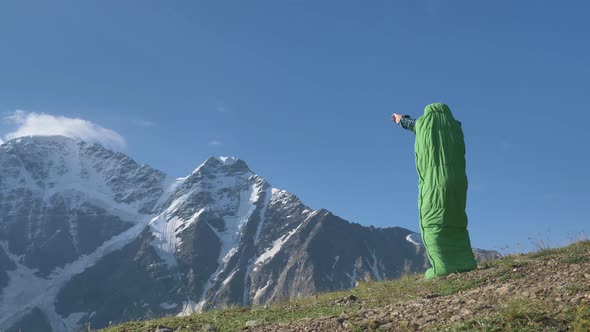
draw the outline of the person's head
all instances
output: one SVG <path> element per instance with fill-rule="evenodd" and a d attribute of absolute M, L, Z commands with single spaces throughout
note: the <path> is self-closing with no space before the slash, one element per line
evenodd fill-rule
<path fill-rule="evenodd" d="M 426 106 L 424 110 L 424 114 L 435 113 L 445 113 L 451 116 L 452 116 L 452 113 L 450 109 L 447 104 L 441 103 L 434 103 L 426 105 Z"/>

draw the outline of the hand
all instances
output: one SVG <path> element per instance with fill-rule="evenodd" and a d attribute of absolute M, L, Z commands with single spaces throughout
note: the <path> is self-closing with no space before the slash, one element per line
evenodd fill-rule
<path fill-rule="evenodd" d="M 403 116 L 404 115 L 402 115 L 395 113 L 394 113 L 391 118 L 393 122 L 396 122 L 394 123 L 399 124 Z"/>

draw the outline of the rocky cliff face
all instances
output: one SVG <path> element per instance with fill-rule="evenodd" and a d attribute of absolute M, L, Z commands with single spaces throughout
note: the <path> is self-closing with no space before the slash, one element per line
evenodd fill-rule
<path fill-rule="evenodd" d="M 410 241 L 412 232 L 401 228 L 378 229 L 350 223 L 325 210 L 314 211 L 289 192 L 271 187 L 264 179 L 252 172 L 242 160 L 231 158 L 210 158 L 185 178 L 171 179 L 161 172 L 138 164 L 126 156 L 101 147 L 61 137 L 29 137 L 10 141 L 0 147 L 0 316 L 0 329 L 16 328 L 26 322 L 35 326 L 49 326 L 55 331 L 76 330 L 87 323 L 96 328 L 115 322 L 166 315 L 185 315 L 197 311 L 232 305 L 261 304 L 326 291 L 353 287 L 358 280 L 395 278 L 405 274 L 424 270 L 427 264 L 422 247 Z"/>

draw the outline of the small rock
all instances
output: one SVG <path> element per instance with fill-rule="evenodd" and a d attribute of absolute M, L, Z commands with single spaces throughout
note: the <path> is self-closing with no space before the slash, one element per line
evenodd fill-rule
<path fill-rule="evenodd" d="M 259 325 L 260 323 L 256 320 L 250 320 L 246 322 L 245 326 L 248 327 L 255 327 Z"/>
<path fill-rule="evenodd" d="M 453 322 L 459 321 L 462 318 L 458 315 L 453 315 L 452 317 L 451 315 L 450 321 Z"/>
<path fill-rule="evenodd" d="M 410 326 L 410 322 L 405 320 L 404 321 L 400 321 L 399 324 L 400 326 L 404 328 L 408 328 Z"/>
<path fill-rule="evenodd" d="M 173 332 L 173 329 L 166 327 L 159 327 L 153 332 Z"/>
<path fill-rule="evenodd" d="M 465 309 L 461 310 L 461 311 L 460 315 L 464 317 L 467 316 L 471 315 L 473 313 L 470 310 Z"/>
<path fill-rule="evenodd" d="M 470 299 L 466 301 L 466 304 L 469 305 L 473 305 L 477 303 L 478 302 L 474 299 Z"/>
<path fill-rule="evenodd" d="M 584 276 L 586 279 L 590 279 L 590 273 L 585 273 Z"/>
<path fill-rule="evenodd" d="M 216 331 L 216 327 L 212 325 L 206 325 L 205 327 L 204 325 L 203 331 L 214 332 Z"/>
<path fill-rule="evenodd" d="M 390 322 L 379 326 L 380 331 L 381 330 L 388 331 L 393 330 L 394 326 L 393 323 Z"/>
<path fill-rule="evenodd" d="M 336 305 L 341 306 L 352 306 L 358 299 L 356 296 L 352 295 L 349 296 L 341 299 L 336 300 L 335 303 Z"/>
<path fill-rule="evenodd" d="M 508 294 L 509 290 L 510 292 L 510 287 L 506 285 L 507 286 L 503 286 L 497 289 L 496 292 L 500 294 L 498 295 L 504 295 Z"/>
<path fill-rule="evenodd" d="M 388 316 L 387 312 L 379 312 L 381 313 L 376 313 L 376 318 L 377 320 L 382 322 L 386 320 L 387 320 L 387 316 Z"/>
<path fill-rule="evenodd" d="M 425 318 L 419 318 L 421 319 L 417 319 L 416 323 L 420 326 L 426 325 L 428 322 L 429 321 Z"/>
<path fill-rule="evenodd" d="M 570 300 L 570 303 L 574 304 L 578 304 L 577 303 L 582 301 L 585 298 L 584 295 L 580 295 L 575 297 Z"/>

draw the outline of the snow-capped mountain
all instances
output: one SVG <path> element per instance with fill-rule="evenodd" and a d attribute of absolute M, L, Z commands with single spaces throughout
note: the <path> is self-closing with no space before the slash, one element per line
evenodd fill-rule
<path fill-rule="evenodd" d="M 235 158 L 211 157 L 185 178 L 173 179 L 150 167 L 138 164 L 126 156 L 95 145 L 60 137 L 23 137 L 0 145 L 0 329 L 76 331 L 89 322 L 94 329 L 115 322 L 166 315 L 186 315 L 192 312 L 231 305 L 262 304 L 324 291 L 354 287 L 358 280 L 395 278 L 407 273 L 422 271 L 428 266 L 423 249 L 409 230 L 396 227 L 381 229 L 350 223 L 324 210 L 312 210 L 290 193 L 272 187 L 261 177 L 252 172 L 243 161 Z"/>

